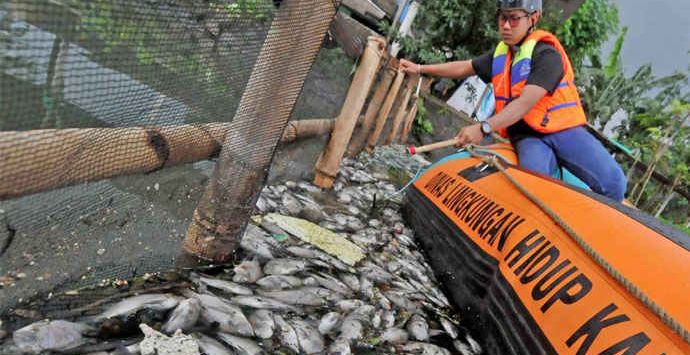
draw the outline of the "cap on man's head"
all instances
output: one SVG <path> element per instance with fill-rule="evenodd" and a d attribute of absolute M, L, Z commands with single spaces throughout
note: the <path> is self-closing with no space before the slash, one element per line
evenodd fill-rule
<path fill-rule="evenodd" d="M 542 0 L 497 0 L 497 7 L 499 10 L 510 9 L 523 9 L 529 13 L 532 13 L 536 11 L 542 12 Z"/>

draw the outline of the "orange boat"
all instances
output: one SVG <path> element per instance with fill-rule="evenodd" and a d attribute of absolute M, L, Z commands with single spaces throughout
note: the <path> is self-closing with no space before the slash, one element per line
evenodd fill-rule
<path fill-rule="evenodd" d="M 482 339 L 488 354 L 690 354 L 690 236 L 660 222 L 648 215 L 588 191 L 568 185 L 559 180 L 529 172 L 516 166 L 516 157 L 510 145 L 493 145 L 449 156 L 425 171 L 408 191 L 405 212 L 440 281 L 445 285 L 465 317 L 461 322 Z"/>

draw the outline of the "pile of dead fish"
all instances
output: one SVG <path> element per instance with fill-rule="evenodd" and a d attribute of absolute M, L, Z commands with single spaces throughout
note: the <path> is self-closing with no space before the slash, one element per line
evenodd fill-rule
<path fill-rule="evenodd" d="M 192 272 L 185 276 L 193 286 L 164 293 L 148 293 L 122 299 L 105 306 L 100 314 L 82 319 L 41 321 L 15 331 L 2 349 L 23 353 L 57 352 L 103 354 L 319 354 L 480 354 L 481 348 L 458 323 L 458 315 L 451 307 L 415 243 L 412 231 L 403 223 L 395 197 L 397 188 L 388 181 L 385 167 L 392 161 L 405 160 L 401 148 L 395 152 L 376 153 L 365 160 L 345 160 L 332 191 L 324 191 L 306 182 L 292 182 L 264 188 L 257 204 L 257 213 L 241 241 L 241 255 L 247 256 L 234 267 L 212 273 Z M 414 174 L 420 163 L 416 161 L 402 167 Z M 385 169 L 372 169 L 376 164 Z M 390 154 L 399 154 L 392 160 Z"/>

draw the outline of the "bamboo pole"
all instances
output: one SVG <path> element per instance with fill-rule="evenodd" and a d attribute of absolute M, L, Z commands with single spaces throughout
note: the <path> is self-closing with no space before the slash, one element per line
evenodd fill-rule
<path fill-rule="evenodd" d="M 407 142 L 410 133 L 417 113 L 418 107 L 418 103 L 415 97 L 413 104 L 406 116 L 400 138 L 400 143 L 403 144 Z"/>
<path fill-rule="evenodd" d="M 369 152 L 373 151 L 373 148 L 377 143 L 385 125 L 389 114 L 402 84 L 405 75 L 399 67 L 396 76 L 384 102 L 378 114 L 375 128 L 368 138 L 365 150 Z"/>
<path fill-rule="evenodd" d="M 156 127 L 122 128 L 54 129 L 0 132 L 0 165 L 0 199 L 12 198 L 66 186 L 129 174 L 152 172 L 161 168 L 208 159 L 218 153 L 230 127 L 230 123 L 208 123 L 197 125 L 176 125 Z M 330 133 L 335 125 L 333 118 L 291 121 L 283 132 L 281 142 L 289 143 L 298 139 Z"/>
<path fill-rule="evenodd" d="M 301 120 L 289 122 L 283 133 L 281 140 L 282 143 L 289 143 L 301 138 L 323 135 L 331 133 L 334 129 L 336 120 L 332 119 L 313 119 L 311 120 Z"/>
<path fill-rule="evenodd" d="M 264 183 L 277 145 L 286 126 L 310 68 L 317 55 L 329 25 L 335 15 L 338 3 L 330 0 L 293 0 L 283 2 L 272 22 L 241 99 L 212 176 L 194 213 L 193 220 L 188 229 L 180 261 L 182 265 L 194 261 L 184 256 L 192 256 L 198 259 L 220 263 L 230 262 L 238 243 L 238 239 L 244 231 Z M 279 80 L 280 89 L 275 88 Z"/>
<path fill-rule="evenodd" d="M 382 57 L 386 42 L 380 37 L 369 37 L 367 46 L 360 62 L 361 63 L 353 79 L 341 111 L 335 123 L 334 131 L 328 144 L 316 164 L 314 185 L 324 188 L 330 188 L 332 185 L 355 126 L 374 79 Z"/>
<path fill-rule="evenodd" d="M 371 134 L 371 130 L 374 123 L 374 119 L 379 111 L 389 89 L 395 75 L 396 70 L 386 64 L 382 76 L 368 105 L 361 128 L 353 137 L 349 145 L 347 152 L 348 156 L 353 157 L 359 154 L 363 148 L 369 135 Z"/>
<path fill-rule="evenodd" d="M 394 115 L 394 119 L 389 133 L 384 141 L 384 145 L 389 145 L 393 143 L 396 138 L 399 134 L 400 130 L 400 126 L 402 125 L 409 101 L 411 97 L 412 91 L 411 82 L 408 80 L 406 84 L 400 97 L 399 104 L 396 111 Z"/>

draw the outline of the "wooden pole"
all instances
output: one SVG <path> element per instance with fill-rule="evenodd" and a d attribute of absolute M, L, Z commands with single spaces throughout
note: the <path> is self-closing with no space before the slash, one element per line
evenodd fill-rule
<path fill-rule="evenodd" d="M 330 134 L 334 129 L 336 120 L 332 119 L 313 119 L 309 120 L 298 120 L 289 122 L 283 133 L 281 139 L 281 143 L 289 143 L 301 138 Z"/>
<path fill-rule="evenodd" d="M 368 138 L 365 150 L 370 153 L 377 143 L 386 123 L 386 121 L 402 84 L 405 75 L 399 67 L 396 76 L 389 92 L 379 112 L 374 130 Z"/>
<path fill-rule="evenodd" d="M 314 185 L 324 188 L 330 188 L 332 185 L 355 126 L 374 79 L 382 57 L 386 42 L 380 37 L 369 37 L 367 46 L 360 62 L 361 63 L 353 79 L 341 111 L 336 121 L 334 131 L 328 144 L 316 164 Z"/>
<path fill-rule="evenodd" d="M 208 159 L 218 153 L 230 127 L 230 123 L 209 123 L 197 125 L 178 125 L 155 127 L 123 128 L 58 129 L 0 132 L 0 165 L 0 199 L 11 198 L 76 184 L 89 182 L 122 175 L 151 172 L 161 168 Z M 289 143 L 303 138 L 331 133 L 335 124 L 335 119 L 311 119 L 290 122 L 283 132 L 281 143 Z"/>
<path fill-rule="evenodd" d="M 368 105 L 361 128 L 353 137 L 348 148 L 347 153 L 348 156 L 353 157 L 359 154 L 364 147 L 367 139 L 371 133 L 372 126 L 374 125 L 374 120 L 380 109 L 396 73 L 395 69 L 387 65 L 385 65 L 382 76 Z"/>
<path fill-rule="evenodd" d="M 418 147 L 415 147 L 411 145 L 407 147 L 407 150 L 410 155 L 413 155 L 427 152 L 438 149 L 454 146 L 459 142 L 456 138 L 451 139 L 434 143 Z"/>
<path fill-rule="evenodd" d="M 251 215 L 264 183 L 277 145 L 287 124 L 306 77 L 317 55 L 329 25 L 335 15 L 338 2 L 327 0 L 292 0 L 282 2 L 273 20 L 244 91 L 212 176 L 196 209 L 183 246 L 184 252 L 199 259 L 220 263 L 225 263 L 230 261 Z M 181 256 L 179 263 L 183 265 L 193 261 Z"/>
<path fill-rule="evenodd" d="M 417 113 L 418 107 L 417 108 L 418 103 L 415 97 L 413 104 L 411 108 L 406 116 L 400 138 L 400 143 L 403 144 L 407 142 L 410 133 Z"/>
<path fill-rule="evenodd" d="M 399 134 L 401 124 L 402 124 L 412 92 L 411 82 L 408 80 L 407 84 L 406 84 L 400 97 L 400 101 L 396 111 L 393 117 L 394 118 L 391 129 L 388 135 L 384 141 L 384 145 L 388 145 L 392 144 Z"/>

